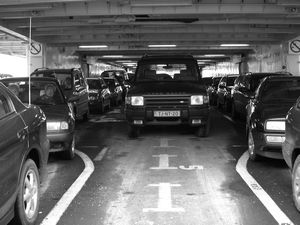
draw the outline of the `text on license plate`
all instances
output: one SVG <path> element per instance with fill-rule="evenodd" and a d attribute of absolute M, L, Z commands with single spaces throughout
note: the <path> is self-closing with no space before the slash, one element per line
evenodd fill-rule
<path fill-rule="evenodd" d="M 154 117 L 180 117 L 180 111 L 154 111 Z"/>

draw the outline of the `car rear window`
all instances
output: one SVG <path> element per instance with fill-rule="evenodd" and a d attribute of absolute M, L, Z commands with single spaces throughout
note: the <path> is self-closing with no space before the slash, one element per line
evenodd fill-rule
<path fill-rule="evenodd" d="M 198 71 L 195 63 L 185 60 L 171 60 L 163 61 L 165 60 L 152 61 L 151 60 L 144 62 L 140 63 L 137 72 L 137 81 L 164 81 L 168 82 L 173 81 L 194 81 L 198 80 Z"/>
<path fill-rule="evenodd" d="M 63 90 L 69 90 L 73 88 L 73 81 L 72 74 L 70 73 L 65 73 L 49 72 L 44 72 L 40 71 L 42 72 L 34 73 L 30 76 L 35 77 L 52 77 L 57 79 Z"/>
<path fill-rule="evenodd" d="M 97 89 L 101 88 L 102 83 L 101 80 L 97 79 L 87 79 L 87 84 L 88 82 L 89 89 Z"/>
<path fill-rule="evenodd" d="M 32 81 L 31 79 L 31 102 L 32 104 L 41 105 L 56 105 L 65 104 L 64 98 L 56 83 L 52 82 L 42 81 Z M 29 88 L 28 81 L 5 81 L 4 84 L 6 86 L 24 103 L 29 103 Z"/>
<path fill-rule="evenodd" d="M 295 102 L 300 95 L 300 80 L 298 79 L 296 80 L 284 80 L 270 81 L 264 86 L 262 91 L 261 94 L 261 98 L 263 102 L 276 102 L 280 101 L 291 102 Z"/>

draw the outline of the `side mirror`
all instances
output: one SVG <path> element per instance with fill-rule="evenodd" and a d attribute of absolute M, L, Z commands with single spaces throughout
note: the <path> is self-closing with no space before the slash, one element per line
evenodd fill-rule
<path fill-rule="evenodd" d="M 224 88 L 222 89 L 226 88 L 226 86 L 224 82 L 222 82 L 219 84 L 219 88 Z"/>

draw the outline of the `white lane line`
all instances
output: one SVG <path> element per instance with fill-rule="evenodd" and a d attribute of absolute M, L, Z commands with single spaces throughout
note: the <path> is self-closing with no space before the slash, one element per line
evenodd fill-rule
<path fill-rule="evenodd" d="M 181 187 L 181 185 L 179 184 L 161 183 L 157 184 L 150 184 L 147 186 L 154 187 L 159 187 L 159 196 L 157 208 L 145 208 L 144 207 L 143 212 L 184 212 L 186 211 L 182 208 L 173 208 L 172 205 L 171 191 L 171 187 Z"/>
<path fill-rule="evenodd" d="M 94 170 L 94 165 L 93 163 L 88 156 L 81 152 L 75 149 L 75 153 L 84 161 L 85 167 L 83 171 L 80 175 L 71 186 L 64 194 L 62 197 L 56 204 L 53 208 L 43 220 L 41 224 L 42 225 L 56 225 L 65 211 L 82 188 Z"/>
<path fill-rule="evenodd" d="M 248 173 L 247 168 L 247 162 L 249 158 L 248 152 L 246 151 L 241 157 L 238 162 L 236 166 L 236 170 L 249 187 L 262 203 L 273 217 L 280 225 L 284 224 L 285 225 L 293 225 L 293 223 L 283 212 L 272 199 L 264 190 L 254 178 Z"/>
<path fill-rule="evenodd" d="M 230 117 L 226 115 L 223 115 L 226 119 L 235 124 L 236 124 L 236 121 L 235 121 Z"/>
<path fill-rule="evenodd" d="M 108 150 L 107 146 L 106 148 L 105 146 L 100 152 L 94 159 L 94 161 L 101 161 L 105 155 Z"/>
<path fill-rule="evenodd" d="M 156 170 L 164 170 L 171 169 L 169 170 L 179 169 L 176 167 L 169 167 L 169 158 L 172 157 L 177 157 L 177 155 L 159 154 L 161 155 L 154 155 L 151 157 L 155 157 L 159 158 L 159 166 L 157 167 L 152 167 L 149 169 Z"/>

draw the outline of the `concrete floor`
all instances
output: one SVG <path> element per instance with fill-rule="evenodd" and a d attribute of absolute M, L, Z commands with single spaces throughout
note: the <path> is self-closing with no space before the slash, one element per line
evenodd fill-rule
<path fill-rule="evenodd" d="M 243 123 L 228 120 L 223 114 L 215 110 L 212 111 L 213 123 L 211 132 L 208 138 L 199 138 L 194 135 L 193 130 L 187 127 L 145 127 L 138 139 L 129 139 L 127 135 L 127 127 L 119 110 L 118 109 L 105 115 L 93 115 L 89 121 L 78 123 L 76 131 L 76 149 L 87 156 L 91 164 L 90 170 L 86 174 L 86 182 L 81 180 L 81 188 L 68 203 L 63 196 L 70 187 L 71 193 L 75 191 L 71 186 L 87 167 L 79 154 L 71 161 L 62 160 L 56 155 L 51 155 L 48 166 L 49 180 L 42 188 L 40 212 L 38 224 L 83 225 L 203 225 L 211 224 L 216 225 L 242 225 L 300 224 L 300 215 L 293 206 L 291 191 L 291 180 L 290 173 L 284 161 L 267 159 L 259 162 L 246 162 L 245 170 L 258 182 L 250 185 L 254 192 L 250 188 L 236 170 L 237 164 L 247 148 Z M 256 190 L 260 195 L 264 189 L 263 198 L 269 195 L 276 207 L 269 202 L 264 202 L 254 194 Z M 63 205 L 57 210 L 60 214 L 49 214 L 58 204 Z M 56 222 L 51 221 L 51 217 L 58 218 Z"/>

